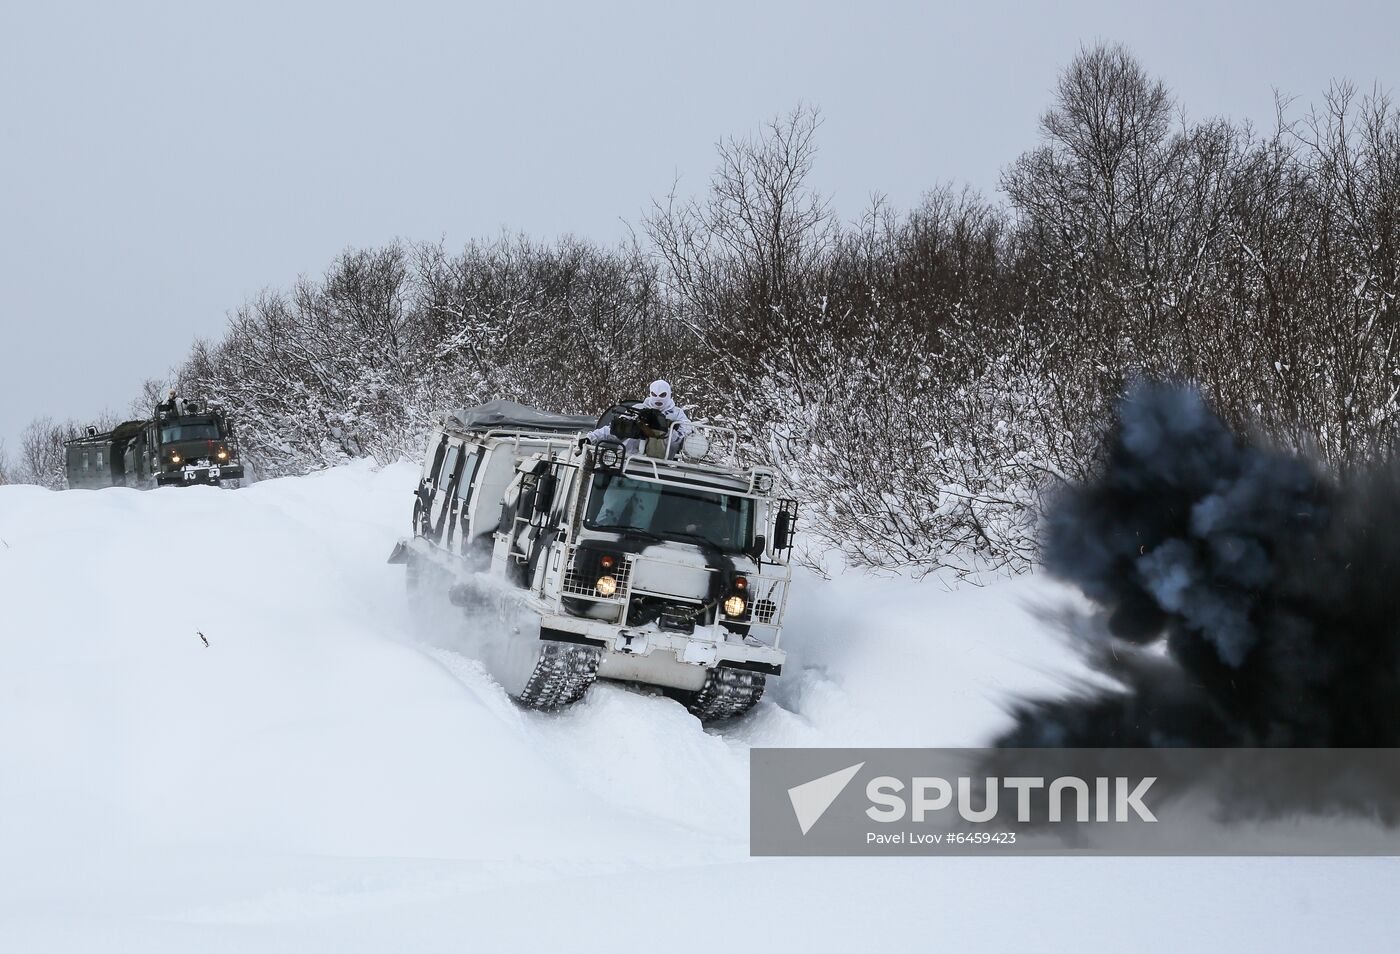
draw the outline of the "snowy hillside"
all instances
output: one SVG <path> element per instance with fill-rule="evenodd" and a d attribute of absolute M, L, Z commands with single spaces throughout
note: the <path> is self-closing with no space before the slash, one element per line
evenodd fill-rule
<path fill-rule="evenodd" d="M 791 667 L 750 719 L 707 732 L 676 703 L 603 683 L 578 707 L 559 716 L 520 712 L 446 632 L 420 629 L 406 607 L 401 569 L 384 561 L 408 521 L 415 468 L 357 465 L 239 490 L 52 492 L 25 486 L 0 487 L 0 931 L 9 951 L 159 951 L 560 950 L 1133 949 L 1137 950 L 1380 948 L 1400 927 L 1390 902 L 1400 866 L 1388 859 L 1092 859 L 752 860 L 747 857 L 747 749 L 752 745 L 978 745 L 1005 724 L 1002 701 L 1082 672 L 1030 610 L 1072 597 L 1034 579 L 949 591 L 934 583 L 805 578 L 795 593 L 789 640 Z"/>

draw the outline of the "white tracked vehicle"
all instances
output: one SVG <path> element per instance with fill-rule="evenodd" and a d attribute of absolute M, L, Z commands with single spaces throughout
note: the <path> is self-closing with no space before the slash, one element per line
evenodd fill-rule
<path fill-rule="evenodd" d="M 630 442 L 644 451 L 630 454 L 622 443 L 584 444 L 579 438 L 599 423 L 626 434 L 631 404 L 620 404 L 599 419 L 546 413 L 514 402 L 498 401 L 441 415 L 432 434 L 413 508 L 413 536 L 398 543 L 389 562 L 406 564 L 413 599 L 431 599 L 439 581 L 454 604 L 471 609 L 504 602 L 509 617 L 526 622 L 490 635 L 482 660 L 512 696 L 526 708 L 558 709 L 581 699 L 597 677 L 661 687 L 706 722 L 745 714 L 761 698 L 767 678 L 781 674 L 785 653 L 779 641 L 791 581 L 790 558 L 797 514 L 795 500 L 778 496 L 775 473 L 736 463 L 737 436 L 732 430 L 699 424 L 682 439 L 673 434 Z"/>

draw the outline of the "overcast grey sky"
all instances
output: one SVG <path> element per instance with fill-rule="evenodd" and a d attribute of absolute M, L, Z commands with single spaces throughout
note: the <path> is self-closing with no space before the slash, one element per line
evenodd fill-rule
<path fill-rule="evenodd" d="M 712 143 L 807 101 L 826 115 L 817 180 L 843 215 L 855 216 L 873 190 L 905 208 L 938 182 L 952 180 L 994 191 L 1000 170 L 1035 140 L 1057 71 L 1085 41 L 1123 41 L 1177 92 L 1190 114 L 1271 120 L 1274 88 L 1314 99 L 1334 76 L 1394 88 L 1400 8 L 1393 3 L 998 3 L 596 3 L 58 3 L 0 0 L 0 435 L 14 453 L 23 424 L 37 414 L 87 419 L 107 408 L 123 412 L 141 382 L 179 362 L 196 336 L 217 336 L 230 309 L 265 286 L 285 287 L 303 273 L 317 273 L 345 246 L 445 237 L 451 246 L 507 228 L 547 237 L 569 232 L 611 242 L 679 174 L 683 189 L 702 186 L 713 163 Z"/>

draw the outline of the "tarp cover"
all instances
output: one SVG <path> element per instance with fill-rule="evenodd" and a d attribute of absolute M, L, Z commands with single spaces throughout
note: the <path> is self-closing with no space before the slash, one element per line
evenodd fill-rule
<path fill-rule="evenodd" d="M 90 436 L 85 434 L 65 441 L 65 445 L 108 445 L 115 442 L 129 439 L 151 424 L 150 420 L 135 420 L 121 423 L 111 431 L 98 433 Z"/>
<path fill-rule="evenodd" d="M 496 429 L 512 429 L 569 433 L 592 430 L 596 422 L 596 416 L 570 415 L 543 411 L 510 400 L 496 400 L 478 406 L 466 407 L 446 414 L 446 421 L 450 426 L 468 431 L 481 432 Z"/>

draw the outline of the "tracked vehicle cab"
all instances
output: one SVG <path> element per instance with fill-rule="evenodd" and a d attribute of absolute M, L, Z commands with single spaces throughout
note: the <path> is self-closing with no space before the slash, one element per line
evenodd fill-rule
<path fill-rule="evenodd" d="M 411 583 L 437 573 L 462 607 L 510 594 L 540 621 L 536 633 L 517 638 L 515 658 L 526 658 L 535 668 L 489 667 L 516 699 L 534 708 L 555 708 L 578 700 L 595 676 L 656 686 L 675 695 L 705 721 L 741 715 L 759 700 L 767 678 L 781 674 L 786 654 L 779 644 L 790 584 L 796 502 L 781 495 L 775 471 L 742 463 L 735 431 L 696 423 L 682 438 L 674 424 L 659 423 L 624 401 L 598 419 L 552 414 L 504 401 L 443 415 L 433 433 L 414 502 L 414 536 L 397 546 L 390 562 L 408 564 Z M 581 439 L 608 424 L 611 438 L 592 445 Z"/>
<path fill-rule="evenodd" d="M 157 410 L 152 430 L 155 479 L 158 486 L 218 483 L 222 480 L 243 478 L 244 472 L 234 435 L 221 408 L 188 401 L 161 405 Z"/>
<path fill-rule="evenodd" d="M 243 478 L 244 470 L 233 430 L 220 406 L 171 400 L 156 407 L 151 419 L 127 421 L 104 433 L 90 426 L 84 435 L 65 442 L 67 479 L 70 488 L 186 486 L 196 484 L 218 485 Z"/>

